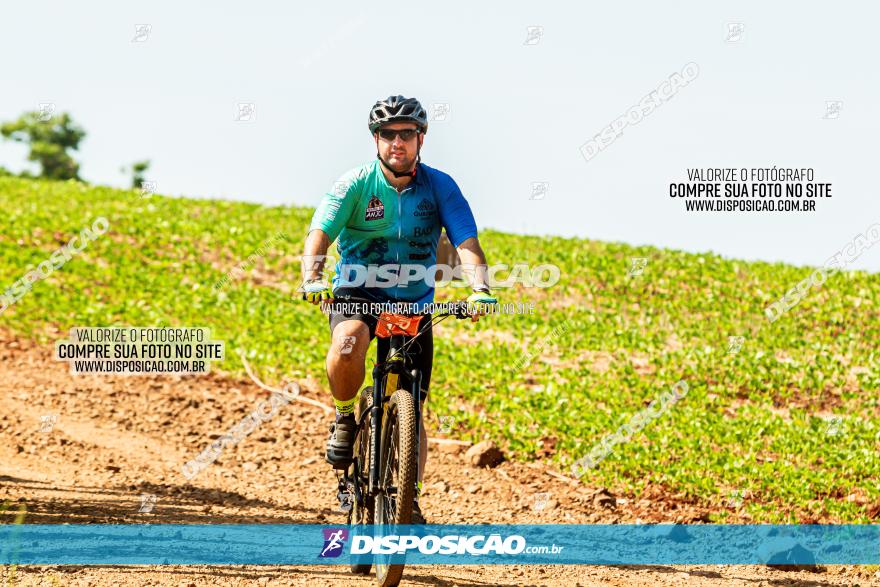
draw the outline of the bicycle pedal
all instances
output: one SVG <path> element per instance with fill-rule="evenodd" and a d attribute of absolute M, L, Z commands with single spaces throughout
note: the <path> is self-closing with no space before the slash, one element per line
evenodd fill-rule
<path fill-rule="evenodd" d="M 350 512 L 352 508 L 354 500 L 354 495 L 353 488 L 350 482 L 344 487 L 341 487 L 337 494 L 337 498 L 339 502 L 339 510 L 345 513 Z"/>

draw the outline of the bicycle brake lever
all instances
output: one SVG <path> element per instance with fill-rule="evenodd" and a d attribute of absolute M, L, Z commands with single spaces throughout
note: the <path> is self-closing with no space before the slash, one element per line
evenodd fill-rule
<path fill-rule="evenodd" d="M 464 302 L 457 302 L 457 307 L 455 313 L 454 311 L 454 315 L 458 320 L 467 319 L 472 316 L 467 312 L 467 304 Z"/>

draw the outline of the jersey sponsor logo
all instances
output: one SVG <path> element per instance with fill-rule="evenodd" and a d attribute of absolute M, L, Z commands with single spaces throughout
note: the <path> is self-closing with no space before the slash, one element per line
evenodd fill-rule
<path fill-rule="evenodd" d="M 435 215 L 435 207 L 432 201 L 426 198 L 421 200 L 417 206 L 417 209 L 414 215 L 417 217 L 426 217 Z"/>
<path fill-rule="evenodd" d="M 430 257 L 430 253 L 428 252 L 424 252 L 426 253 L 410 253 L 409 255 L 409 259 L 412 260 L 425 260 L 429 258 Z"/>
<path fill-rule="evenodd" d="M 416 226 L 414 229 L 413 237 L 432 236 L 434 229 L 433 227 L 420 227 Z"/>
<path fill-rule="evenodd" d="M 373 195 L 368 203 L 365 214 L 365 221 L 375 220 L 384 218 L 384 206 L 381 200 L 377 196 Z"/>

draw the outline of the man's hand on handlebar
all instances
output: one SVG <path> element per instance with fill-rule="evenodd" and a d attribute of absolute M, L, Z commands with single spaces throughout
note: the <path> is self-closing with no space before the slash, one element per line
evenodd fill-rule
<path fill-rule="evenodd" d="M 481 316 L 488 314 L 492 308 L 490 307 L 497 305 L 498 302 L 496 297 L 490 293 L 488 289 L 476 291 L 467 298 L 467 303 L 472 322 L 477 322 Z"/>
<path fill-rule="evenodd" d="M 319 280 L 310 280 L 304 282 L 297 291 L 302 292 L 302 299 L 313 304 L 318 304 L 328 300 L 332 299 L 332 292 L 328 284 Z"/>

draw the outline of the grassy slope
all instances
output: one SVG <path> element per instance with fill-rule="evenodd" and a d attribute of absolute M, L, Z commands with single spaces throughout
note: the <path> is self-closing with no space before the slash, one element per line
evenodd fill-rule
<path fill-rule="evenodd" d="M 560 283 L 550 290 L 516 288 L 501 291 L 502 301 L 534 301 L 536 315 L 498 315 L 477 324 L 447 320 L 437 346 L 430 418 L 455 416 L 453 435 L 468 439 L 495 438 L 521 459 L 549 458 L 564 468 L 682 377 L 690 386 L 687 397 L 587 473 L 591 482 L 622 491 L 637 491 L 650 483 L 716 503 L 722 521 L 730 491 L 745 492 L 744 509 L 758 521 L 796 521 L 807 518 L 865 521 L 869 504 L 880 500 L 880 420 L 876 342 L 880 340 L 879 277 L 851 271 L 836 276 L 772 325 L 762 318 L 762 309 L 811 271 L 782 265 L 724 260 L 718 256 L 576 239 L 516 236 L 485 230 L 480 238 L 491 262 L 557 263 L 563 271 Z M 136 192 L 77 184 L 0 178 L 0 291 L 101 215 L 109 218 L 111 230 L 0 316 L 0 326 L 48 343 L 69 327 L 113 324 L 210 326 L 214 338 L 226 340 L 228 359 L 219 367 L 230 372 L 242 370 L 236 351 L 245 350 L 267 379 L 277 381 L 285 374 L 322 378 L 327 334 L 326 319 L 311 306 L 293 301 L 285 288 L 298 285 L 298 256 L 312 210 L 214 201 L 139 197 Z M 290 237 L 269 251 L 243 279 L 234 279 L 218 294 L 213 283 L 280 231 Z M 643 276 L 628 276 L 629 257 L 649 257 Z M 740 353 L 727 353 L 730 335 L 746 336 Z M 521 369 L 512 368 L 527 350 L 539 356 Z M 844 419 L 834 428 L 822 420 L 834 412 Z M 451 299 L 457 291 L 440 290 L 438 299 Z M 564 322 L 569 327 L 557 337 L 549 334 Z"/>

